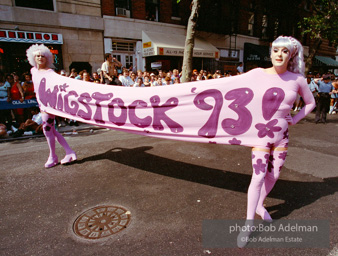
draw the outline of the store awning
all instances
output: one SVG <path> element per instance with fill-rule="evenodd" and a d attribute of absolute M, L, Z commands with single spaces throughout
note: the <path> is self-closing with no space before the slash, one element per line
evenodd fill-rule
<path fill-rule="evenodd" d="M 145 57 L 158 55 L 169 56 L 184 56 L 184 52 L 186 36 L 182 35 L 170 34 L 155 33 L 151 32 L 146 32 L 142 31 L 142 35 L 143 55 Z M 208 42 L 200 38 L 195 38 L 195 43 L 193 53 L 193 57 L 210 58 L 214 58 L 218 59 L 220 55 L 219 54 L 219 50 L 214 46 Z"/>
<path fill-rule="evenodd" d="M 257 45 L 249 43 L 244 43 L 244 60 L 247 61 L 265 61 L 270 62 L 269 47 L 267 46 Z"/>
<path fill-rule="evenodd" d="M 54 44 L 63 44 L 63 39 L 62 34 L 53 33 L 35 32 L 22 31 L 12 30 L 8 30 L 0 29 L 0 42 L 6 42 L 33 43 Z"/>
<path fill-rule="evenodd" d="M 315 56 L 315 58 L 313 66 L 326 66 L 332 68 L 338 68 L 338 62 L 333 59 L 329 57 L 319 56 Z"/>

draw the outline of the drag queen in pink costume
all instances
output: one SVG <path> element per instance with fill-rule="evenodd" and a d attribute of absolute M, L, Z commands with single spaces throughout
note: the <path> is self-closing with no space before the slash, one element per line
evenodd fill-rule
<path fill-rule="evenodd" d="M 252 160 L 253 172 L 251 182 L 248 190 L 247 219 L 248 224 L 253 221 L 256 213 L 265 221 L 273 221 L 263 205 L 264 200 L 271 190 L 278 178 L 287 154 L 288 142 L 288 125 L 294 125 L 312 111 L 315 106 L 315 101 L 304 77 L 303 47 L 298 41 L 291 37 L 280 36 L 272 44 L 271 58 L 273 66 L 267 69 L 257 68 L 238 76 L 203 81 L 196 83 L 186 83 L 177 85 L 143 88 L 113 87 L 107 85 L 93 86 L 89 83 L 59 76 L 45 65 L 40 64 L 40 52 L 47 56 L 48 51 L 32 49 L 28 57 L 33 56 L 30 62 L 36 68 L 32 68 L 33 79 L 40 107 L 43 111 L 84 122 L 109 128 L 153 137 L 206 143 L 240 145 L 252 147 Z M 46 165 L 51 166 L 57 162 L 57 158 L 55 154 L 55 135 L 61 144 L 62 136 L 57 133 L 49 122 L 54 123 L 54 115 L 46 114 L 50 118 L 45 118 L 45 134 L 51 149 L 50 157 Z M 305 103 L 304 107 L 293 117 L 289 114 L 297 97 L 297 93 L 301 95 Z M 66 158 L 60 162 L 76 160 L 76 155 L 65 142 Z M 245 240 L 251 233 L 241 232 L 238 238 L 238 246 L 243 248 L 246 244 Z"/>
<path fill-rule="evenodd" d="M 58 164 L 58 158 L 55 151 L 55 138 L 59 142 L 66 152 L 66 156 L 61 160 L 61 164 L 67 164 L 77 159 L 75 152 L 71 149 L 66 141 L 60 133 L 55 130 L 54 124 L 55 120 L 55 116 L 45 112 L 45 109 L 40 104 L 40 109 L 42 114 L 43 126 L 43 131 L 47 141 L 50 150 L 49 157 L 45 165 L 46 169 L 52 167 Z M 32 74 L 36 68 L 40 72 L 44 72 L 49 71 L 53 61 L 53 56 L 49 49 L 45 45 L 36 45 L 31 46 L 27 51 L 27 55 L 29 63 L 33 66 Z M 35 90 L 38 90 L 37 86 L 35 86 Z"/>
<path fill-rule="evenodd" d="M 284 98 L 277 111 L 274 119 L 263 128 L 263 124 L 256 124 L 256 128 L 259 130 L 258 137 L 265 135 L 269 138 L 269 133 L 281 131 L 280 138 L 272 143 L 268 143 L 265 147 L 261 144 L 252 148 L 252 160 L 253 172 L 251 182 L 249 186 L 248 193 L 246 225 L 252 225 L 256 212 L 264 220 L 268 222 L 273 220 L 263 205 L 264 200 L 274 186 L 278 178 L 287 154 L 288 144 L 288 133 L 287 126 L 295 124 L 313 110 L 315 106 L 315 101 L 307 86 L 304 76 L 303 47 L 298 41 L 291 37 L 279 36 L 272 44 L 271 55 L 272 67 L 265 69 L 256 69 L 252 71 L 257 73 L 257 77 L 263 86 L 266 84 L 273 85 L 281 85 L 285 94 Z M 298 92 L 304 98 L 305 106 L 293 118 L 289 112 L 296 98 Z M 251 232 L 241 232 L 238 237 L 237 241 L 238 247 L 244 247 Z M 271 104 L 269 107 L 273 108 L 274 104 L 271 97 Z M 265 109 L 265 115 L 268 115 L 269 109 Z M 279 92 L 274 92 L 273 95 L 277 97 Z M 278 121 L 279 126 L 273 126 Z"/>

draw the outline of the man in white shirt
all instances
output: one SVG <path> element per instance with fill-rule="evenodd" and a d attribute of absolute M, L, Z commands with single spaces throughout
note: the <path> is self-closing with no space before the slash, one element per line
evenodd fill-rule
<path fill-rule="evenodd" d="M 115 84 L 114 81 L 117 77 L 114 76 L 114 71 L 117 67 L 121 67 L 122 65 L 117 59 L 112 57 L 110 53 L 106 53 L 105 56 L 105 62 L 102 64 L 101 69 L 104 80 L 106 84 L 114 85 Z"/>
<path fill-rule="evenodd" d="M 244 71 L 243 63 L 241 61 L 237 67 L 238 74 L 242 74 Z"/>
<path fill-rule="evenodd" d="M 41 112 L 40 112 L 38 107 L 35 107 L 31 109 L 32 119 L 28 119 L 24 122 L 26 123 L 21 123 L 19 129 L 14 132 L 13 137 L 19 137 L 23 134 L 27 135 L 31 135 L 35 133 L 41 133 L 43 132 L 42 127 L 42 122 L 43 124 L 42 117 Z"/>
<path fill-rule="evenodd" d="M 123 76 L 120 76 L 119 78 L 120 82 L 121 80 L 122 86 L 128 87 L 132 87 L 134 84 L 133 80 L 129 77 L 129 73 L 128 70 L 124 70 L 123 72 Z"/>

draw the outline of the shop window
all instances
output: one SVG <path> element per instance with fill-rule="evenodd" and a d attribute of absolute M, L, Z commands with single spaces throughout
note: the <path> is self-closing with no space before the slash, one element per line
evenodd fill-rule
<path fill-rule="evenodd" d="M 254 34 L 254 22 L 255 16 L 252 12 L 250 15 L 250 17 L 248 21 L 248 34 L 251 36 L 255 35 Z"/>
<path fill-rule="evenodd" d="M 130 0 L 115 0 L 115 6 L 116 16 L 121 16 L 130 18 Z"/>
<path fill-rule="evenodd" d="M 159 0 L 146 0 L 146 20 L 155 21 L 159 21 Z"/>
<path fill-rule="evenodd" d="M 267 15 L 263 15 L 262 22 L 262 39 L 268 39 L 268 33 L 267 35 L 268 25 L 268 20 Z"/>
<path fill-rule="evenodd" d="M 53 11 L 54 11 L 54 0 L 42 0 L 44 1 L 38 0 L 28 0 L 30 1 L 24 0 L 15 0 L 15 6 L 31 8 L 38 9 Z"/>

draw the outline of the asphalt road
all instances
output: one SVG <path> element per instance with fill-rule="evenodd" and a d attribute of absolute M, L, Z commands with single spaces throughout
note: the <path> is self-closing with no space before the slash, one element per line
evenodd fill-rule
<path fill-rule="evenodd" d="M 45 169 L 44 164 L 48 156 L 48 147 L 44 137 L 0 143 L 0 255 L 152 255 L 320 255 L 338 255 L 337 245 L 338 237 L 337 213 L 338 115 L 328 116 L 329 122 L 325 124 L 314 124 L 312 114 L 297 125 L 290 128 L 290 145 L 287 159 L 279 180 L 266 201 L 266 206 L 274 219 L 297 220 L 330 220 L 330 248 L 204 248 L 202 244 L 202 222 L 209 219 L 214 220 L 244 219 L 246 212 L 246 194 L 251 176 L 251 155 L 250 148 L 238 146 L 230 146 L 181 142 L 157 139 L 108 130 L 85 131 L 65 137 L 79 157 L 76 164 Z M 127 210 L 131 220 L 129 225 L 121 231 L 106 238 L 95 240 L 84 239 L 74 233 L 73 224 L 82 213 L 94 207 L 103 205 L 120 206 Z M 57 150 L 60 160 L 64 153 L 58 144 Z"/>

